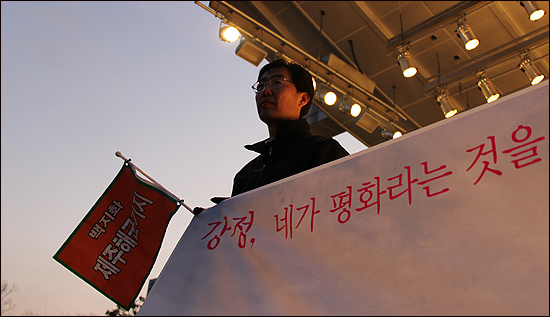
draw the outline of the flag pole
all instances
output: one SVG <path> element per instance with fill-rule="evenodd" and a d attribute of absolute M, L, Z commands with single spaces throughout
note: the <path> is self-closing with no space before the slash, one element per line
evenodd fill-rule
<path fill-rule="evenodd" d="M 160 187 L 167 192 L 171 194 L 175 197 L 179 199 L 179 203 L 182 205 L 191 212 L 193 213 L 193 210 L 186 204 L 185 204 L 183 199 L 180 199 L 175 195 L 169 191 L 159 183 L 134 164 L 130 162 L 130 160 L 123 156 L 121 152 L 117 151 L 114 155 L 122 159 L 129 164 L 132 164 L 132 166 L 156 185 Z"/>

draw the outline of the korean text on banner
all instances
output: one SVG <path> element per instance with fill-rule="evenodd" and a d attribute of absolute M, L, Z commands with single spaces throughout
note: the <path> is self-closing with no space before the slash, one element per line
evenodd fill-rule
<path fill-rule="evenodd" d="M 548 315 L 549 301 L 549 85 L 547 81 L 508 96 L 374 147 L 228 199 L 194 217 L 184 233 L 139 311 L 140 316 L 177 315 L 533 315 Z"/>
<path fill-rule="evenodd" d="M 119 305 L 127 309 L 132 306 L 153 266 L 156 259 L 170 219 L 179 207 L 178 200 L 173 195 L 138 177 L 132 165 L 125 162 L 120 171 L 106 190 L 55 255 L 54 259 Z"/>

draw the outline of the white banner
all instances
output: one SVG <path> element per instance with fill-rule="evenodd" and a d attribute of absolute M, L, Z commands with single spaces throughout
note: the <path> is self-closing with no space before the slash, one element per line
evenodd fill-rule
<path fill-rule="evenodd" d="M 195 217 L 177 245 L 141 309 L 139 315 L 549 315 L 549 87 L 546 81 L 535 86 L 366 150 L 227 200 Z"/>

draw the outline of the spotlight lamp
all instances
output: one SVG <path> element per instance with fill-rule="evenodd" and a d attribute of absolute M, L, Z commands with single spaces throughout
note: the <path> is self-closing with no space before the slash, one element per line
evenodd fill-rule
<path fill-rule="evenodd" d="M 338 98 L 337 97 L 336 93 L 331 90 L 327 87 L 319 87 L 317 94 L 317 98 L 325 103 L 326 105 L 331 106 L 335 104 Z"/>
<path fill-rule="evenodd" d="M 492 102 L 496 100 L 500 97 L 500 95 L 493 83 L 489 80 L 483 72 L 481 72 L 475 75 L 479 79 L 478 84 L 479 89 L 481 90 L 488 103 Z"/>
<path fill-rule="evenodd" d="M 520 1 L 520 3 L 525 9 L 531 21 L 536 21 L 540 19 L 544 16 L 546 12 L 537 5 L 535 1 Z"/>
<path fill-rule="evenodd" d="M 331 91 L 330 91 L 326 93 L 323 98 L 324 102 L 328 105 L 331 106 L 335 104 L 337 100 L 337 97 L 335 93 Z"/>
<path fill-rule="evenodd" d="M 531 84 L 531 85 L 535 85 L 541 82 L 545 77 L 535 64 L 532 63 L 528 57 L 523 57 L 521 63 L 519 64 L 520 70 L 524 72 L 528 78 Z"/>
<path fill-rule="evenodd" d="M 355 118 L 359 116 L 362 112 L 362 108 L 359 104 L 352 101 L 346 101 L 348 102 L 341 103 L 339 107 L 339 110 L 344 113 L 350 114 L 351 116 Z"/>
<path fill-rule="evenodd" d="M 475 36 L 471 28 L 463 22 L 460 22 L 456 31 L 458 37 L 462 39 L 464 43 L 466 50 L 472 50 L 478 46 L 479 45 L 479 41 Z"/>
<path fill-rule="evenodd" d="M 393 133 L 387 130 L 387 125 L 382 132 L 381 134 L 383 138 L 388 139 L 394 139 L 398 138 L 402 136 L 402 133 L 398 130 Z"/>
<path fill-rule="evenodd" d="M 397 56 L 397 63 L 401 66 L 403 74 L 403 76 L 409 78 L 409 77 L 413 77 L 417 72 L 417 68 L 413 65 L 411 56 L 410 55 L 407 49 L 404 48 L 403 47 Z"/>
<path fill-rule="evenodd" d="M 240 33 L 235 27 L 226 25 L 222 27 L 222 24 L 220 24 L 219 36 L 220 40 L 224 41 L 225 42 L 233 42 L 240 38 L 241 34 Z"/>
<path fill-rule="evenodd" d="M 452 105 L 446 94 L 444 92 L 440 92 L 437 97 L 437 101 L 439 104 L 445 116 L 445 118 L 449 118 L 453 116 L 458 112 Z"/>

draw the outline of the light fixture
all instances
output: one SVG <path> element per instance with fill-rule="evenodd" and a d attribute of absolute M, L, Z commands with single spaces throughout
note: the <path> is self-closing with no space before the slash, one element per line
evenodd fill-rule
<path fill-rule="evenodd" d="M 313 77 L 312 76 L 313 87 L 315 91 L 317 85 L 316 82 L 315 78 Z"/>
<path fill-rule="evenodd" d="M 539 7 L 538 6 L 535 1 L 520 1 L 520 3 L 525 9 L 528 14 L 531 21 L 536 21 L 543 17 L 545 15 L 545 11 Z"/>
<path fill-rule="evenodd" d="M 357 103 L 352 101 L 353 100 L 349 100 L 340 104 L 339 109 L 341 112 L 349 114 L 353 117 L 355 118 L 359 116 L 360 115 L 362 111 L 362 107 Z"/>
<path fill-rule="evenodd" d="M 402 136 L 402 132 L 398 130 L 392 133 L 393 132 L 388 131 L 387 126 L 387 122 L 384 129 L 381 133 L 381 135 L 383 138 L 390 139 L 394 139 L 398 138 Z"/>
<path fill-rule="evenodd" d="M 337 100 L 337 97 L 335 93 L 331 91 L 328 91 L 324 96 L 324 101 L 327 105 L 331 106 L 335 104 Z"/>
<path fill-rule="evenodd" d="M 235 54 L 240 57 L 257 67 L 261 62 L 267 55 L 266 51 L 259 47 L 255 43 L 251 41 L 247 41 L 243 36 L 240 42 L 235 51 Z"/>
<path fill-rule="evenodd" d="M 337 97 L 336 93 L 331 90 L 330 88 L 324 86 L 320 86 L 318 90 L 316 95 L 319 100 L 323 101 L 326 105 L 331 106 L 335 104 L 338 98 Z"/>
<path fill-rule="evenodd" d="M 475 48 L 479 45 L 479 41 L 475 36 L 470 26 L 466 25 L 462 20 L 460 23 L 459 21 L 458 27 L 456 31 L 457 32 L 457 36 L 462 39 L 464 43 L 467 50 L 471 50 Z"/>
<path fill-rule="evenodd" d="M 399 131 L 397 131 L 393 133 L 390 132 L 386 129 L 384 129 L 381 134 L 383 138 L 390 139 L 394 139 L 398 138 L 402 136 L 402 133 Z"/>
<path fill-rule="evenodd" d="M 360 116 L 356 117 L 355 121 L 356 125 L 357 125 L 365 130 L 370 133 L 372 133 L 380 123 L 378 120 L 367 112 L 369 110 L 364 110 L 366 111 L 361 111 Z"/>
<path fill-rule="evenodd" d="M 397 57 L 397 62 L 401 67 L 403 72 L 403 76 L 408 78 L 414 76 L 417 72 L 417 68 L 413 65 L 412 60 L 408 51 L 406 48 L 402 48 Z"/>
<path fill-rule="evenodd" d="M 446 92 L 440 92 L 437 97 L 437 101 L 439 104 L 445 116 L 445 118 L 449 118 L 455 115 L 458 111 L 451 105 L 450 101 L 445 93 Z"/>
<path fill-rule="evenodd" d="M 493 102 L 493 101 L 497 100 L 500 96 L 496 88 L 493 84 L 486 76 L 483 72 L 478 72 L 475 76 L 479 79 L 478 84 L 479 89 L 481 90 L 487 101 L 487 103 Z"/>
<path fill-rule="evenodd" d="M 519 64 L 520 70 L 524 72 L 529 79 L 531 84 L 531 85 L 535 85 L 541 82 L 544 78 L 545 77 L 538 68 L 535 64 L 534 65 L 526 55 L 522 59 L 521 63 Z"/>
<path fill-rule="evenodd" d="M 222 27 L 222 23 L 220 23 L 220 25 L 219 36 L 220 40 L 227 42 L 233 42 L 237 40 L 241 36 L 240 33 L 235 27 L 227 25 Z"/>

